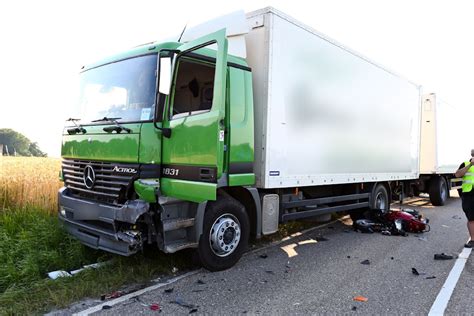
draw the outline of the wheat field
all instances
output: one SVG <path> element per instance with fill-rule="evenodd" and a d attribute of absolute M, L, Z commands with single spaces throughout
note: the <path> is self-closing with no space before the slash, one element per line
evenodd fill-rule
<path fill-rule="evenodd" d="M 13 209 L 29 207 L 42 210 L 53 215 L 57 210 L 57 193 L 59 189 L 63 184 L 59 179 L 59 174 L 61 162 L 60 158 L 26 157 L 12 157 L 0 156 L 0 209 Z"/>

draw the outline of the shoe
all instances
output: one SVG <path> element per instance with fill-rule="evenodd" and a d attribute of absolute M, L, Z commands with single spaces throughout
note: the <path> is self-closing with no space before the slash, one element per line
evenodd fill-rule
<path fill-rule="evenodd" d="M 466 248 L 474 248 L 474 240 L 470 240 L 470 241 L 463 246 Z"/>
<path fill-rule="evenodd" d="M 454 259 L 454 256 L 443 253 L 439 254 L 435 254 L 434 256 L 434 260 L 449 260 Z"/>

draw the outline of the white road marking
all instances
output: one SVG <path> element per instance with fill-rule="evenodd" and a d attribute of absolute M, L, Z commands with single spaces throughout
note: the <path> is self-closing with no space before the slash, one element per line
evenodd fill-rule
<path fill-rule="evenodd" d="M 444 315 L 445 310 L 447 307 L 450 299 L 463 270 L 466 262 L 470 255 L 473 248 L 464 248 L 457 259 L 444 284 L 434 302 L 429 312 L 428 316 L 433 316 Z"/>

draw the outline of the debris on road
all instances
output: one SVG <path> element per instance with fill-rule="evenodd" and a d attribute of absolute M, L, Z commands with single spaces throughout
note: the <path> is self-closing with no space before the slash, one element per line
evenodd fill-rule
<path fill-rule="evenodd" d="M 190 304 L 184 301 L 181 297 L 177 296 L 175 300 L 170 302 L 186 308 L 192 309 L 196 308 L 196 306 L 192 304 Z"/>
<path fill-rule="evenodd" d="M 275 274 L 274 271 L 270 270 L 266 270 L 265 272 L 269 274 L 275 275 L 273 274 Z"/>
<path fill-rule="evenodd" d="M 160 306 L 158 304 L 154 303 L 155 304 L 152 304 L 149 306 L 150 310 L 157 311 L 161 310 L 160 309 Z"/>
<path fill-rule="evenodd" d="M 161 312 L 161 308 L 159 304 L 156 303 L 148 304 L 142 301 L 139 296 L 135 296 L 129 299 L 132 300 L 133 300 L 140 304 L 141 306 L 149 308 L 150 310 L 157 311 Z"/>
<path fill-rule="evenodd" d="M 450 228 L 448 227 L 450 226 L 446 225 L 442 224 L 444 225 L 440 225 L 445 228 Z"/>
<path fill-rule="evenodd" d="M 174 290 L 174 288 L 167 288 L 169 289 L 165 289 L 164 292 L 165 293 L 172 293 Z"/>
<path fill-rule="evenodd" d="M 266 254 L 261 254 L 259 257 L 263 259 L 269 258 L 267 257 L 269 256 L 265 253 Z"/>
<path fill-rule="evenodd" d="M 427 273 L 421 272 L 419 272 L 416 268 L 412 268 L 412 273 L 417 276 L 424 275 Z"/>
<path fill-rule="evenodd" d="M 102 310 L 107 310 L 112 308 L 112 306 L 108 305 L 103 305 L 102 308 Z"/>
<path fill-rule="evenodd" d="M 454 219 L 462 219 L 462 217 L 458 215 L 455 215 L 451 217 Z"/>
<path fill-rule="evenodd" d="M 434 279 L 437 277 L 435 276 L 430 276 L 426 277 L 426 279 Z"/>
<path fill-rule="evenodd" d="M 454 256 L 452 255 L 447 254 L 443 253 L 439 254 L 434 254 L 434 260 L 449 260 L 454 259 Z"/>
<path fill-rule="evenodd" d="M 357 296 L 353 298 L 353 301 L 365 302 L 369 301 L 367 300 L 369 299 L 363 296 Z"/>
<path fill-rule="evenodd" d="M 427 238 L 425 237 L 418 237 L 419 240 L 423 241 L 427 241 Z"/>
<path fill-rule="evenodd" d="M 194 308 L 190 310 L 189 313 L 190 314 L 196 313 L 198 310 L 197 308 Z"/>
<path fill-rule="evenodd" d="M 364 265 L 370 265 L 370 261 L 371 260 L 367 259 L 361 262 L 360 263 Z"/>
<path fill-rule="evenodd" d="M 354 311 L 358 310 L 357 309 L 357 307 L 356 306 L 352 306 L 351 310 Z"/>
<path fill-rule="evenodd" d="M 196 283 L 200 285 L 206 284 L 203 280 L 199 279 L 198 279 Z"/>
<path fill-rule="evenodd" d="M 173 274 L 177 272 L 178 272 L 178 268 L 174 267 L 173 267 L 171 271 Z"/>

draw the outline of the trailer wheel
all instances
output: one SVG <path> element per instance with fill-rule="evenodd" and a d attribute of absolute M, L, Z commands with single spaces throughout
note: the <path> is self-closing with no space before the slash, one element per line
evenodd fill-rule
<path fill-rule="evenodd" d="M 444 177 L 440 176 L 436 177 L 431 178 L 430 182 L 429 195 L 431 203 L 436 206 L 440 206 L 444 205 L 449 195 L 447 183 Z"/>
<path fill-rule="evenodd" d="M 369 206 L 371 209 L 388 210 L 390 206 L 390 202 L 387 190 L 385 186 L 381 184 L 378 184 L 375 188 L 371 197 Z"/>
<path fill-rule="evenodd" d="M 203 227 L 203 232 L 199 240 L 198 253 L 199 258 L 203 266 L 210 271 L 219 271 L 227 269 L 236 264 L 246 249 L 248 244 L 249 234 L 249 219 L 244 207 L 238 202 L 230 197 L 220 197 L 216 202 L 209 202 L 204 216 Z"/>

